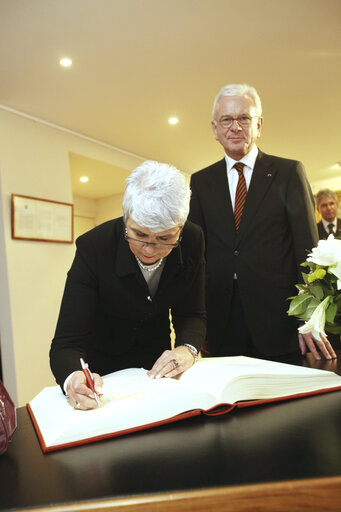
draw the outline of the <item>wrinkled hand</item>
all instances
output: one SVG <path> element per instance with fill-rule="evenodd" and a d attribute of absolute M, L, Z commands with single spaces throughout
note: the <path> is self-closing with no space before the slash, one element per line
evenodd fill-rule
<path fill-rule="evenodd" d="M 318 349 L 326 359 L 333 359 L 337 357 L 327 337 L 323 333 L 319 333 L 321 340 L 317 340 L 313 335 L 311 331 L 305 334 L 299 333 L 299 343 L 302 355 L 305 355 L 308 349 L 310 350 L 312 354 L 315 359 L 320 360 L 321 358 L 318 352 Z"/>
<path fill-rule="evenodd" d="M 67 398 L 69 403 L 73 408 L 83 410 L 87 410 L 97 408 L 98 406 L 94 398 L 91 390 L 87 387 L 86 382 L 86 378 L 83 371 L 76 371 L 72 376 L 67 384 Z M 98 395 L 100 395 L 103 384 L 103 380 L 98 374 L 94 373 L 93 376 L 95 389 Z"/>
<path fill-rule="evenodd" d="M 195 361 L 195 359 L 191 351 L 187 347 L 183 346 L 179 346 L 172 350 L 168 350 L 164 351 L 154 364 L 151 370 L 148 371 L 148 375 L 153 378 L 174 377 L 182 373 L 193 365 Z"/>

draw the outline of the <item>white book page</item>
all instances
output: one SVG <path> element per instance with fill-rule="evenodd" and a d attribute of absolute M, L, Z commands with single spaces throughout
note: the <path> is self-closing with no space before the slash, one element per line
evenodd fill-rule
<path fill-rule="evenodd" d="M 205 390 L 216 397 L 218 402 L 234 403 L 239 400 L 244 400 L 266 398 L 273 398 L 303 392 L 307 392 L 330 387 L 341 386 L 341 377 L 332 372 L 253 358 L 242 356 L 234 356 L 232 357 L 208 358 L 200 360 L 180 377 L 180 381 L 185 383 L 199 390 Z"/>
<path fill-rule="evenodd" d="M 215 406 L 215 400 L 205 392 L 201 393 L 174 379 L 151 379 L 147 374 L 147 370 L 141 369 L 126 369 L 104 377 L 102 407 L 92 410 L 85 411 L 73 409 L 68 403 L 59 386 L 46 388 L 33 399 L 30 403 L 46 445 L 51 446 L 75 441 L 112 433 L 164 420 L 193 409 L 207 409 Z"/>

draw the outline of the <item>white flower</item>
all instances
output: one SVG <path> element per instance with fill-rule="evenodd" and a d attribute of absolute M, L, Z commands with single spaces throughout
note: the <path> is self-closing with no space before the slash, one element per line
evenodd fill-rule
<path fill-rule="evenodd" d="M 337 283 L 337 289 L 340 290 L 341 290 L 341 261 L 338 261 L 336 267 L 330 268 L 329 269 L 330 272 L 336 276 L 338 280 Z"/>
<path fill-rule="evenodd" d="M 325 324 L 325 312 L 331 298 L 332 297 L 328 296 L 317 306 L 310 318 L 304 325 L 298 328 L 299 332 L 303 334 L 311 332 L 316 340 L 322 341 L 321 340 L 319 333 L 326 335 L 324 330 Z"/>
<path fill-rule="evenodd" d="M 317 247 L 313 248 L 312 251 L 308 256 L 307 260 L 315 263 L 316 264 L 329 267 L 329 266 L 337 264 L 341 262 L 341 240 L 335 239 L 333 235 L 329 235 L 327 240 L 319 240 Z"/>

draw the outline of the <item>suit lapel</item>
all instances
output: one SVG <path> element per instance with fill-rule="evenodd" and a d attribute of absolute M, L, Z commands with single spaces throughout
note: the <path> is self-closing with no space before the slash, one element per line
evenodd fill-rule
<path fill-rule="evenodd" d="M 259 151 L 253 172 L 241 221 L 237 237 L 239 239 L 245 235 L 252 225 L 252 220 L 260 207 L 265 196 L 268 190 L 271 185 L 276 174 L 276 170 L 273 166 L 273 161 L 271 157 Z"/>

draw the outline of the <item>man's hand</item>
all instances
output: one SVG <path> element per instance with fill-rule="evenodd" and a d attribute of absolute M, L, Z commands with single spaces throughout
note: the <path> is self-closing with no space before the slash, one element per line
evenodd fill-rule
<path fill-rule="evenodd" d="M 326 359 L 333 359 L 337 357 L 327 337 L 323 333 L 319 333 L 320 341 L 313 336 L 312 331 L 304 334 L 299 333 L 299 343 L 302 355 L 305 355 L 308 349 L 309 349 L 315 359 L 320 360 L 321 358 L 318 352 L 318 349 Z"/>
<path fill-rule="evenodd" d="M 194 356 L 190 350 L 190 349 L 185 346 L 179 346 L 172 350 L 168 350 L 164 351 L 154 364 L 151 370 L 148 371 L 148 375 L 153 378 L 174 377 L 182 373 L 189 368 L 194 364 L 195 360 Z"/>
<path fill-rule="evenodd" d="M 69 380 L 67 384 L 67 397 L 68 401 L 72 407 L 76 409 L 87 410 L 97 408 L 98 406 L 94 398 L 91 390 L 87 387 L 86 382 L 86 378 L 83 371 L 76 371 Z M 100 395 L 103 384 L 103 380 L 98 374 L 94 373 L 93 376 L 95 389 L 98 395 Z"/>

